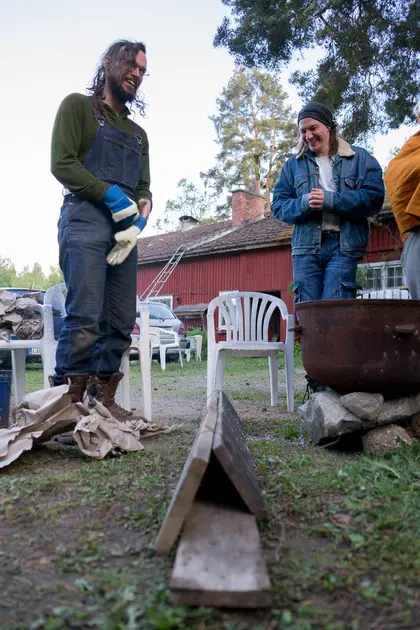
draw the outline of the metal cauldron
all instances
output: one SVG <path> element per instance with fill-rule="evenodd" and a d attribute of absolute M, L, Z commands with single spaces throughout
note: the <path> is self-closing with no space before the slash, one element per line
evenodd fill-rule
<path fill-rule="evenodd" d="M 353 392 L 358 391 L 382 393 L 386 397 L 404 396 L 420 392 L 420 300 L 389 300 L 350 299 L 346 300 L 326 300 L 303 302 L 295 305 L 299 324 L 294 330 L 301 334 L 302 360 L 307 374 L 321 384 L 342 392 Z"/>

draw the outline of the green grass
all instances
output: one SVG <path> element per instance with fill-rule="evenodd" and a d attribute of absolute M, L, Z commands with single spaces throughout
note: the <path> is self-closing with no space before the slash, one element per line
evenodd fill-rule
<path fill-rule="evenodd" d="M 200 376 L 205 380 L 207 369 L 207 361 L 197 361 L 193 357 L 189 363 L 184 360 L 183 368 L 176 362 L 167 363 L 165 372 L 160 368 L 160 364 L 154 360 L 151 365 L 152 377 L 153 380 L 159 379 L 165 381 L 183 378 L 188 379 L 189 375 Z M 238 374 L 242 374 L 252 379 L 252 373 L 267 372 L 268 366 L 267 358 L 250 358 L 228 357 L 227 361 L 225 377 L 227 379 Z M 28 391 L 35 391 L 42 388 L 43 384 L 42 369 L 40 364 L 32 364 L 27 368 L 26 375 L 26 386 Z M 138 381 L 139 375 L 139 361 L 131 361 L 130 380 L 133 382 Z M 296 343 L 295 350 L 295 369 L 302 369 L 302 365 L 300 349 L 300 345 Z M 284 357 L 280 352 L 279 359 L 279 367 L 284 368 Z"/>
<path fill-rule="evenodd" d="M 259 527 L 273 587 L 273 609 L 269 611 L 222 611 L 171 605 L 168 585 L 174 558 L 154 554 L 153 544 L 195 434 L 195 426 L 146 442 L 147 451 L 99 461 L 89 461 L 75 449 L 49 445 L 31 450 L 0 474 L 0 541 L 8 541 L 1 547 L 0 616 L 5 628 L 13 630 L 98 628 L 102 630 L 170 629 L 231 630 L 400 630 L 420 627 L 420 441 L 384 459 L 316 448 L 308 442 L 305 427 L 296 414 L 280 413 L 246 420 L 243 424 L 269 514 Z M 234 360 L 229 362 L 227 373 L 240 375 L 252 385 L 253 377 L 268 369 L 264 360 Z M 152 377 L 172 386 L 182 369 L 170 363 L 165 373 L 155 364 Z M 192 374 L 205 375 L 206 365 L 192 362 L 183 369 L 182 380 Z M 31 387 L 40 386 L 40 370 L 30 369 L 27 376 Z"/>
<path fill-rule="evenodd" d="M 418 576 L 420 572 L 419 512 L 420 508 L 420 444 L 417 440 L 413 448 L 404 448 L 398 453 L 384 460 L 375 459 L 360 455 L 337 460 L 326 452 L 296 454 L 286 461 L 273 443 L 251 444 L 257 469 L 263 478 L 272 514 L 265 534 L 276 533 L 276 516 L 281 510 L 284 519 L 288 515 L 294 520 L 302 523 L 302 534 L 325 539 L 330 550 L 327 556 L 316 556 L 316 563 L 303 562 L 294 568 L 301 572 L 299 581 L 302 589 L 311 587 L 331 592 L 350 587 L 356 597 L 382 604 L 391 604 L 396 600 L 408 603 L 418 597 Z M 285 566 L 279 566 L 280 573 L 284 573 Z"/>

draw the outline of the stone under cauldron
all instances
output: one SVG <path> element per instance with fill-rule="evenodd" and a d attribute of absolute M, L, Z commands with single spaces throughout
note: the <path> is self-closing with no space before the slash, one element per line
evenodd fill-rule
<path fill-rule="evenodd" d="M 401 441 L 411 444 L 413 438 L 420 439 L 420 394 L 386 401 L 381 394 L 375 393 L 357 392 L 341 395 L 337 391 L 330 390 L 312 394 L 307 402 L 300 407 L 300 412 L 307 425 L 309 438 L 314 442 L 321 445 L 333 444 L 352 434 L 362 438 L 363 450 L 368 453 L 382 455 L 393 451 L 397 449 Z"/>
<path fill-rule="evenodd" d="M 343 436 L 353 434 L 361 436 L 365 452 L 380 454 L 394 450 L 401 440 L 410 444 L 413 437 L 420 437 L 420 300 L 387 300 L 353 299 L 349 300 L 324 300 L 305 302 L 296 305 L 298 325 L 294 330 L 301 335 L 302 361 L 308 376 L 319 384 L 327 387 L 327 391 L 314 393 L 300 411 L 307 423 L 310 438 L 319 445 L 338 441 Z"/>

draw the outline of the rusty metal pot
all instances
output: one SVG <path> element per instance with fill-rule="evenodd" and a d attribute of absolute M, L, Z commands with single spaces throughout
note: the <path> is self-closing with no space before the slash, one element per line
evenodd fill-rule
<path fill-rule="evenodd" d="M 387 300 L 350 299 L 346 300 L 328 300 L 303 302 L 295 305 L 299 324 L 294 330 L 301 334 L 302 359 L 307 374 L 319 383 L 342 392 L 360 391 L 381 393 L 387 397 L 404 396 L 420 392 L 420 300 Z"/>

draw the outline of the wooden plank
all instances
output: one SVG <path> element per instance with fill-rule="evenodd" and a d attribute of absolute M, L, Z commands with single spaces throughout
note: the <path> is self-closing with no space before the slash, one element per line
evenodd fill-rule
<path fill-rule="evenodd" d="M 210 458 L 213 439 L 217 418 L 217 407 L 218 395 L 215 391 L 209 400 L 206 414 L 201 423 L 174 493 L 164 521 L 162 525 L 155 544 L 156 551 L 162 553 L 168 553 L 178 537 L 186 517 L 191 507 L 209 462 Z"/>
<path fill-rule="evenodd" d="M 227 507 L 195 500 L 185 524 L 178 548 L 170 584 L 172 601 L 178 604 L 186 605 L 237 608 L 258 608 L 271 606 L 270 582 L 265 561 L 262 555 L 256 518 L 252 514 Z"/>
<path fill-rule="evenodd" d="M 213 443 L 213 451 L 221 465 L 249 510 L 259 519 L 265 518 L 266 513 L 260 487 L 253 466 L 252 458 L 246 443 L 244 434 L 239 417 L 234 408 L 225 394 L 220 394 L 219 399 L 216 426 Z"/>

